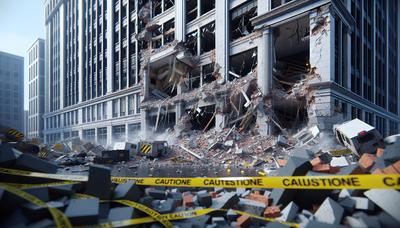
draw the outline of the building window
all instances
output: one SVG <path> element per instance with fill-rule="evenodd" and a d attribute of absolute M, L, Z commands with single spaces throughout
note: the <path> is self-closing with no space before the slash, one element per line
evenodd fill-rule
<path fill-rule="evenodd" d="M 102 107 L 103 111 L 103 119 L 107 119 L 107 102 L 104 102 Z"/>
<path fill-rule="evenodd" d="M 125 116 L 126 112 L 126 97 L 122 97 L 120 100 L 120 116 Z"/>
<path fill-rule="evenodd" d="M 119 108 L 118 99 L 116 99 L 112 101 L 112 112 L 113 118 L 118 117 Z"/>
<path fill-rule="evenodd" d="M 132 115 L 135 114 L 134 111 L 135 106 L 134 102 L 135 102 L 134 96 L 136 95 L 131 94 L 133 95 L 129 95 L 128 98 L 128 115 Z"/>
<path fill-rule="evenodd" d="M 140 112 L 140 102 L 141 104 L 140 99 L 140 95 L 138 94 L 135 95 L 136 99 L 136 103 L 135 101 L 136 107 L 136 114 L 139 114 Z"/>
<path fill-rule="evenodd" d="M 85 141 L 94 142 L 95 140 L 95 129 L 89 129 L 87 130 L 83 130 L 83 138 Z"/>
<path fill-rule="evenodd" d="M 230 24 L 230 29 L 231 33 L 230 37 L 231 41 L 235 40 L 241 37 L 247 36 L 249 34 L 253 32 L 254 27 L 251 23 L 250 19 L 256 16 L 257 14 L 257 2 L 258 1 L 254 0 L 247 3 L 241 5 L 233 9 L 230 14 L 231 19 Z"/>
<path fill-rule="evenodd" d="M 98 143 L 104 146 L 107 144 L 107 128 L 105 127 L 103 128 L 99 128 L 97 129 L 97 133 Z"/>
<path fill-rule="evenodd" d="M 215 22 L 212 22 L 200 28 L 201 34 L 200 38 L 201 38 L 201 54 L 208 52 L 215 49 Z"/>
<path fill-rule="evenodd" d="M 124 142 L 126 140 L 125 137 L 125 125 L 120 125 L 116 126 L 113 126 L 112 129 L 113 137 L 114 141 L 119 142 Z"/>
<path fill-rule="evenodd" d="M 138 124 L 129 124 L 128 127 L 128 139 L 138 138 L 138 134 L 139 134 L 141 129 L 140 124 L 141 123 L 136 123 Z"/>
<path fill-rule="evenodd" d="M 102 109 L 101 104 L 97 104 L 97 120 L 101 120 L 102 118 L 101 113 L 102 115 Z"/>

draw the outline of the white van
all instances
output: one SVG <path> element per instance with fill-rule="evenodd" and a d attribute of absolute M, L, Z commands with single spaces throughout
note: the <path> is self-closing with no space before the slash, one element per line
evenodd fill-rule
<path fill-rule="evenodd" d="M 333 130 L 338 142 L 344 146 L 350 149 L 356 155 L 360 156 L 364 153 L 375 153 L 377 148 L 383 145 L 382 135 L 372 126 L 358 119 L 354 119 L 349 121 L 339 124 L 333 126 Z"/>

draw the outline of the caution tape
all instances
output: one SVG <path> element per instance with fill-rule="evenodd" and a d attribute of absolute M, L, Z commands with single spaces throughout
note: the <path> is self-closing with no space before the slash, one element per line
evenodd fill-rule
<path fill-rule="evenodd" d="M 115 202 L 123 204 L 140 210 L 151 216 L 149 217 L 137 218 L 110 222 L 99 224 L 100 227 L 119 227 L 135 225 L 154 222 L 159 221 L 168 221 L 179 220 L 197 217 L 205 215 L 214 212 L 225 212 L 229 211 L 226 209 L 206 208 L 204 209 L 184 211 L 166 214 L 161 214 L 139 203 L 128 200 L 102 200 L 102 202 Z M 291 227 L 298 227 L 298 224 L 289 222 L 282 221 L 277 219 L 263 217 L 237 210 L 229 209 L 236 213 L 241 215 L 245 215 L 261 220 L 269 222 L 278 222 L 287 225 Z M 75 193 L 72 197 L 81 198 L 94 198 L 93 196 L 79 193 Z M 166 226 L 163 222 L 162 224 Z"/>
<path fill-rule="evenodd" d="M 2 188 L 9 192 L 22 198 L 40 207 L 45 207 L 49 209 L 49 211 L 53 218 L 55 222 L 57 227 L 62 228 L 67 228 L 72 227 L 72 226 L 65 214 L 63 213 L 59 210 L 58 209 L 49 207 L 46 203 L 34 196 L 28 193 L 3 183 L 0 183 L 0 188 Z"/>
<path fill-rule="evenodd" d="M 179 212 L 167 214 L 161 214 L 162 218 L 170 221 L 186 219 L 198 217 L 214 212 L 227 212 L 227 209 L 223 209 L 205 208 L 206 209 L 192 210 Z M 152 217 L 144 217 L 140 218 L 125 220 L 111 222 L 100 224 L 100 227 L 120 227 L 127 226 L 136 225 L 154 222 L 157 221 Z M 253 218 L 268 222 L 278 222 L 287 225 L 291 227 L 299 227 L 299 225 L 295 223 L 287 222 L 276 219 L 271 218 L 267 218 L 259 216 L 245 212 L 231 209 L 234 212 L 241 215 L 246 215 Z"/>
<path fill-rule="evenodd" d="M 365 174 L 363 175 L 343 175 L 321 176 L 279 176 L 257 177 L 232 177 L 210 178 L 163 178 L 151 177 L 147 178 L 125 177 L 112 177 L 111 180 L 115 183 L 124 183 L 128 181 L 135 181 L 136 184 L 150 186 L 165 186 L 188 187 L 212 187 L 235 188 L 271 188 L 294 189 L 370 189 L 374 188 L 381 189 L 400 189 L 400 174 L 369 175 Z M 0 173 L 14 175 L 37 177 L 60 180 L 73 181 L 87 181 L 87 176 L 79 176 L 41 173 L 1 168 Z"/>
<path fill-rule="evenodd" d="M 101 202 L 114 202 L 122 204 L 139 210 L 149 215 L 153 220 L 151 221 L 157 221 L 164 225 L 166 227 L 173 227 L 173 225 L 169 220 L 165 218 L 160 214 L 156 211 L 142 204 L 133 201 L 127 200 L 101 200 Z M 72 196 L 78 198 L 94 198 L 94 196 L 88 195 L 86 194 L 76 193 Z M 102 227 L 115 227 L 115 226 L 109 223 L 105 223 L 100 225 Z M 134 224 L 129 224 L 121 225 L 122 223 L 118 226 L 125 226 L 132 225 Z M 141 222 L 139 223 L 134 223 L 136 224 L 140 224 L 145 222 Z"/>

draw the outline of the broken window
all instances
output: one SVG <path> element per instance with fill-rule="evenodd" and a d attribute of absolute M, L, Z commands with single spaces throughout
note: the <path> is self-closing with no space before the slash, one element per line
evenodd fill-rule
<path fill-rule="evenodd" d="M 235 8 L 231 11 L 231 21 L 230 25 L 231 29 L 231 41 L 235 40 L 241 37 L 243 37 L 253 32 L 254 28 L 254 27 L 251 22 L 250 19 L 256 16 L 257 14 L 257 2 L 258 1 L 254 0 L 239 6 Z"/>
<path fill-rule="evenodd" d="M 162 10 L 161 3 L 163 1 L 159 0 L 152 0 L 153 18 L 154 17 L 160 14 L 161 14 Z"/>
<path fill-rule="evenodd" d="M 211 51 L 211 50 L 215 49 L 215 22 L 212 22 L 200 28 L 201 36 L 201 52 L 200 54 Z"/>
<path fill-rule="evenodd" d="M 157 115 L 153 115 L 149 117 L 149 127 L 153 129 L 155 133 L 156 132 L 162 133 L 163 132 L 167 129 L 169 128 L 173 128 L 175 125 L 175 116 L 176 116 L 175 112 L 168 112 L 168 108 L 165 106 L 161 106 L 163 107 L 159 107 Z"/>
<path fill-rule="evenodd" d="M 172 42 L 175 39 L 174 34 L 175 29 L 174 26 L 175 24 L 174 19 L 172 19 L 170 20 L 163 24 L 164 45 L 165 44 Z"/>
<path fill-rule="evenodd" d="M 152 48 L 155 49 L 160 48 L 162 45 L 162 26 L 160 25 L 161 26 L 157 26 L 157 27 L 152 33 Z"/>
<path fill-rule="evenodd" d="M 189 72 L 189 86 L 188 84 L 189 89 L 192 89 L 200 87 L 200 81 L 201 83 L 200 76 L 200 72 L 199 68 L 197 68 L 193 69 L 193 70 Z"/>
<path fill-rule="evenodd" d="M 215 0 L 202 0 L 200 1 L 201 3 L 201 15 L 202 15 L 210 11 L 215 8 Z"/>
<path fill-rule="evenodd" d="M 164 0 L 164 11 L 172 7 L 172 5 L 173 7 L 175 3 L 174 0 Z"/>
<path fill-rule="evenodd" d="M 214 63 L 210 63 L 212 64 L 209 64 L 202 66 L 202 70 L 203 84 L 212 82 L 213 81 L 216 79 L 214 75 L 213 76 L 214 68 Z"/>
<path fill-rule="evenodd" d="M 186 41 L 185 45 L 189 52 L 193 55 L 197 55 L 197 39 L 198 33 L 196 29 L 195 31 L 186 35 Z"/>
<path fill-rule="evenodd" d="M 215 125 L 215 105 L 209 105 L 211 106 L 199 107 L 188 110 L 186 110 L 190 119 L 191 124 L 192 126 L 192 130 L 208 130 L 214 127 Z"/>
<path fill-rule="evenodd" d="M 230 69 L 228 80 L 232 81 L 235 78 L 237 78 L 245 76 L 252 72 L 257 66 L 257 49 L 255 48 L 244 52 L 234 55 L 230 57 L 230 65 L 231 71 Z"/>
<path fill-rule="evenodd" d="M 187 22 L 190 22 L 197 18 L 197 0 L 186 0 L 186 16 Z"/>
<path fill-rule="evenodd" d="M 287 3 L 293 0 L 271 0 L 271 9 L 273 9 L 277 7 Z"/>

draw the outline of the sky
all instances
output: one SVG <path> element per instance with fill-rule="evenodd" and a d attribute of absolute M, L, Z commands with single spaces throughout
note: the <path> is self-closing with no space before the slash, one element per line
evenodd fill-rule
<path fill-rule="evenodd" d="M 28 65 L 27 50 L 36 39 L 45 37 L 44 10 L 43 5 L 45 0 L 0 0 L 0 51 L 6 52 L 24 57 L 24 107 L 26 111 L 28 108 Z"/>

